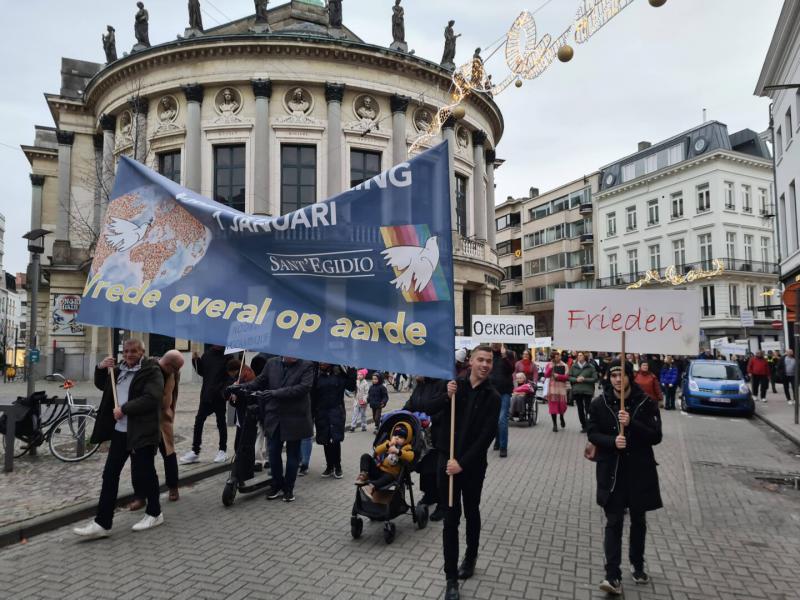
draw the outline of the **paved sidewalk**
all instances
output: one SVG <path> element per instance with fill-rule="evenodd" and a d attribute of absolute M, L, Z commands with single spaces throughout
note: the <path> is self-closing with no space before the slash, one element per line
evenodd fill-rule
<path fill-rule="evenodd" d="M 773 393 L 770 388 L 767 395 L 767 403 L 756 401 L 756 416 L 778 431 L 783 435 L 792 440 L 800 447 L 800 424 L 795 424 L 795 412 L 796 406 L 787 402 L 783 390 L 781 383 L 776 386 L 778 393 Z"/>
<path fill-rule="evenodd" d="M 25 456 L 14 461 L 14 472 L 0 474 L 0 539 L 7 533 L 21 529 L 50 515 L 54 517 L 69 513 L 70 509 L 79 510 L 96 502 L 100 491 L 102 470 L 107 450 L 106 443 L 94 455 L 78 463 L 65 463 L 52 456 L 46 444 L 38 448 L 37 457 Z M 176 450 L 179 457 L 190 449 L 195 417 L 199 401 L 200 383 L 195 382 L 181 386 L 175 423 Z M 201 461 L 191 465 L 179 465 L 180 477 L 202 477 L 204 471 L 209 471 L 208 475 L 218 472 L 220 466 L 211 462 L 217 451 L 218 434 L 213 414 L 205 420 Z M 99 404 L 101 393 L 89 382 L 77 382 L 73 392 L 73 398 L 86 398 L 90 404 Z M 25 384 L 21 382 L 0 384 L 0 396 L 13 398 L 26 392 Z M 128 462 L 121 476 L 119 498 L 132 494 Z M 57 383 L 43 382 L 37 382 L 36 390 L 46 390 L 49 396 L 64 396 Z M 396 393 L 391 388 L 389 409 L 401 408 L 409 393 Z M 228 456 L 232 458 L 235 427 L 228 427 Z M 155 459 L 160 483 L 164 483 L 163 459 L 158 455 Z M 346 398 L 349 419 L 351 399 Z M 0 448 L 0 463 L 4 455 L 3 448 Z"/>

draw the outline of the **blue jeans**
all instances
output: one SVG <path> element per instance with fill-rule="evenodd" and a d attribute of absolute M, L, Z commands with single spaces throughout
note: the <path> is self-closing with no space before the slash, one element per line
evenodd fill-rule
<path fill-rule="evenodd" d="M 268 446 L 270 469 L 274 488 L 281 489 L 287 493 L 293 492 L 294 487 L 297 476 L 301 455 L 301 440 L 286 441 L 286 470 L 284 471 L 281 452 L 283 444 L 280 433 L 280 426 L 278 426 L 272 435 L 268 438 Z"/>
<path fill-rule="evenodd" d="M 507 450 L 508 444 L 508 425 L 510 408 L 511 394 L 507 393 L 500 395 L 501 403 L 497 432 L 497 443 L 501 450 Z"/>
<path fill-rule="evenodd" d="M 301 441 L 301 458 L 300 463 L 302 466 L 309 467 L 313 446 L 314 438 L 313 436 L 306 438 Z"/>

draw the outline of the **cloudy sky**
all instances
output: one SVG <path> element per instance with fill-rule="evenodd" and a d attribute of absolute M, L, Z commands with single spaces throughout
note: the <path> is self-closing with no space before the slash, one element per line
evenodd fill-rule
<path fill-rule="evenodd" d="M 701 123 L 703 107 L 711 118 L 727 124 L 731 132 L 747 127 L 761 132 L 768 126 L 768 101 L 752 95 L 783 0 L 668 0 L 665 6 L 654 10 L 646 0 L 637 0 L 587 42 L 575 48 L 575 58 L 568 64 L 554 63 L 543 75 L 518 89 L 513 87 L 496 98 L 506 120 L 506 131 L 497 152 L 506 162 L 497 173 L 497 200 L 525 195 L 532 185 L 543 192 L 581 176 L 634 151 L 639 140 L 658 141 Z M 134 44 L 133 19 L 136 9 L 134 0 L 28 0 L 2 3 L 4 20 L 15 25 L 4 29 L 0 44 L 4 59 L 0 71 L 6 92 L 0 95 L 0 171 L 5 179 L 0 207 L 6 221 L 4 269 L 10 272 L 24 271 L 28 258 L 21 236 L 30 226 L 30 166 L 18 146 L 33 143 L 34 125 L 54 125 L 42 94 L 59 92 L 61 56 L 100 62 L 104 59 L 100 38 L 108 23 L 116 27 L 119 55 Z M 406 39 L 418 55 L 438 61 L 442 52 L 442 31 L 448 19 L 456 19 L 456 31 L 460 33 L 456 63 L 467 62 L 476 46 L 487 47 L 504 35 L 520 10 L 536 11 L 538 33 L 561 34 L 573 17 L 580 0 L 406 0 Z M 391 41 L 390 17 L 393 0 L 344 0 L 344 23 L 367 42 L 388 46 Z M 150 15 L 150 41 L 155 44 L 175 39 L 188 23 L 186 0 L 144 0 Z M 253 13 L 253 0 L 200 0 L 206 28 Z M 497 82 L 507 74 L 500 51 L 486 64 Z"/>

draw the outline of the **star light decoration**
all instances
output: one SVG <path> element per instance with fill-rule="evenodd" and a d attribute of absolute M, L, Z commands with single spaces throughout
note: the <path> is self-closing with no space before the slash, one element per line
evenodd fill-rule
<path fill-rule="evenodd" d="M 684 275 L 679 275 L 676 265 L 671 265 L 665 269 L 663 278 L 657 270 L 646 271 L 643 277 L 625 289 L 637 289 L 649 284 L 670 284 L 674 286 L 681 285 L 703 279 L 707 279 L 719 276 L 725 271 L 722 261 L 715 258 L 712 262 L 714 269 L 710 270 L 706 270 L 699 268 L 693 268 Z"/>
<path fill-rule="evenodd" d="M 452 116 L 457 119 L 464 118 L 465 112 L 463 102 L 469 95 L 478 92 L 491 92 L 493 96 L 503 92 L 513 84 L 518 88 L 523 85 L 523 80 L 533 80 L 542 74 L 557 58 L 562 62 L 569 62 L 575 53 L 569 42 L 571 36 L 578 45 L 584 43 L 614 17 L 635 0 L 580 0 L 575 19 L 563 33 L 554 39 L 548 33 L 537 41 L 537 29 L 533 14 L 527 11 L 520 12 L 507 33 L 500 41 L 500 47 L 505 46 L 505 62 L 510 72 L 502 82 L 493 83 L 489 78 L 482 59 L 474 59 L 454 70 L 452 77 L 452 87 L 451 102 L 437 110 L 428 128 L 418 136 L 410 148 L 411 153 L 440 134 L 443 124 Z M 649 0 L 649 4 L 654 7 L 663 6 L 667 0 Z"/>

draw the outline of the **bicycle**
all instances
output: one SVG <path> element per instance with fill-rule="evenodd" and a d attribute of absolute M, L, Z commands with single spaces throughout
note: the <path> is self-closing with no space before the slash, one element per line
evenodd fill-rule
<path fill-rule="evenodd" d="M 52 455 L 65 462 L 78 462 L 91 456 L 99 449 L 99 444 L 91 444 L 90 437 L 95 425 L 97 409 L 90 405 L 79 405 L 74 402 L 71 391 L 75 383 L 58 373 L 47 376 L 49 380 L 59 380 L 63 382 L 59 387 L 65 390 L 65 403 L 59 406 L 54 406 L 52 413 L 45 418 L 41 417 L 41 402 L 38 398 L 44 392 L 36 392 L 31 409 L 34 413 L 34 429 L 30 435 L 16 435 L 20 443 L 15 440 L 14 457 L 19 458 L 28 453 L 32 448 L 37 448 L 47 442 Z"/>

